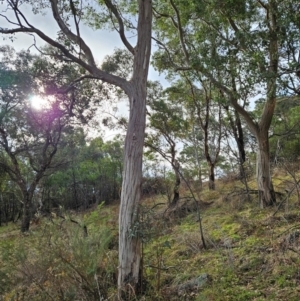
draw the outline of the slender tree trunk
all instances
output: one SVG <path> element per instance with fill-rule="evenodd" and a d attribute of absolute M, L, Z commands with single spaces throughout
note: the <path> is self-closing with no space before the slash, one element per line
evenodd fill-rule
<path fill-rule="evenodd" d="M 242 164 L 246 161 L 246 155 L 244 139 L 243 129 L 242 127 L 240 118 L 237 112 L 235 112 L 236 119 L 237 131 L 238 133 L 237 144 L 239 151 L 240 160 Z"/>
<path fill-rule="evenodd" d="M 244 135 L 240 117 L 235 108 L 234 111 L 234 119 L 229 109 L 229 106 L 224 106 L 225 111 L 226 110 L 232 132 L 237 145 L 238 150 L 238 154 L 239 168 L 240 178 L 245 178 L 244 170 L 243 165 L 246 160 L 246 156 L 244 139 Z M 235 84 L 233 81 L 233 85 L 235 88 Z"/>
<path fill-rule="evenodd" d="M 205 147 L 204 145 L 205 151 L 205 155 L 208 167 L 209 179 L 209 190 L 215 190 L 215 176 L 214 171 L 215 165 L 211 159 L 210 154 L 209 156 L 208 145 L 207 140 L 205 140 Z"/>
<path fill-rule="evenodd" d="M 24 232 L 22 233 L 29 231 L 30 224 L 31 218 L 32 203 L 32 199 L 28 194 L 28 192 L 24 192 L 23 195 L 23 211 L 21 225 L 21 232 Z"/>
<path fill-rule="evenodd" d="M 273 188 L 271 175 L 270 166 L 269 145 L 268 132 L 264 133 L 260 132 L 262 133 L 257 137 L 258 146 L 257 157 L 257 166 L 256 173 L 258 188 L 259 193 L 260 207 L 263 208 L 267 206 L 271 206 L 276 203 L 276 198 L 274 188 Z"/>
<path fill-rule="evenodd" d="M 215 190 L 215 165 L 213 163 L 209 163 L 209 190 Z"/>
<path fill-rule="evenodd" d="M 172 200 L 170 205 L 172 206 L 176 206 L 179 200 L 180 196 L 179 189 L 181 182 L 179 170 L 180 166 L 178 161 L 175 159 L 174 158 L 174 163 L 172 165 L 175 175 L 175 183 L 173 191 L 173 200 Z"/>
<path fill-rule="evenodd" d="M 202 169 L 200 165 L 198 168 L 198 175 L 199 187 L 198 185 L 199 190 L 202 190 L 203 185 L 202 178 Z"/>
<path fill-rule="evenodd" d="M 239 159 L 239 163 L 240 177 L 245 179 L 246 182 L 246 176 L 244 170 L 243 164 L 245 163 L 246 159 L 245 145 L 244 140 L 244 136 L 240 118 L 239 114 L 238 114 L 235 109 L 235 119 L 233 131 L 234 131 L 234 135 L 238 149 Z"/>
<path fill-rule="evenodd" d="M 202 180 L 202 171 L 201 164 L 198 152 L 198 146 L 195 131 L 195 127 L 193 123 L 192 128 L 192 137 L 194 152 L 195 160 L 197 163 L 198 172 L 199 190 L 201 190 L 203 185 Z"/>

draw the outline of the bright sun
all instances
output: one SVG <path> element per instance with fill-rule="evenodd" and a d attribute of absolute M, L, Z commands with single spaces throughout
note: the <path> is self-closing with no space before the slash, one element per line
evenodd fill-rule
<path fill-rule="evenodd" d="M 30 98 L 30 102 L 33 108 L 37 110 L 40 110 L 48 106 L 49 105 L 49 101 L 48 100 L 37 95 L 35 95 Z"/>

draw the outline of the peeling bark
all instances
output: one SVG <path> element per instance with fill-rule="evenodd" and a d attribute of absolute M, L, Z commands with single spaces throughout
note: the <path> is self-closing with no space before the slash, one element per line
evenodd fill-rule
<path fill-rule="evenodd" d="M 121 301 L 128 291 L 129 293 L 133 288 L 136 292 L 141 279 L 140 267 L 141 259 L 141 243 L 138 226 L 139 213 L 138 206 L 141 196 L 142 164 L 143 149 L 145 133 L 146 111 L 147 81 L 151 49 L 152 6 L 151 0 L 139 0 L 138 40 L 134 55 L 133 75 L 130 84 L 130 88 L 127 92 L 130 102 L 130 114 L 125 142 L 124 157 L 124 170 L 119 218 L 119 264 L 118 287 L 118 296 Z"/>
<path fill-rule="evenodd" d="M 119 271 L 118 284 L 121 291 L 126 290 L 126 286 L 136 288 L 139 281 L 139 275 L 141 255 L 140 252 L 140 239 L 138 231 L 136 227 L 139 218 L 138 205 L 141 195 L 142 163 L 142 159 L 144 140 L 145 118 L 146 110 L 145 95 L 145 91 L 136 91 L 130 100 L 136 105 L 131 107 L 127 135 L 126 134 L 124 157 L 124 174 L 122 186 L 122 190 L 119 217 Z"/>

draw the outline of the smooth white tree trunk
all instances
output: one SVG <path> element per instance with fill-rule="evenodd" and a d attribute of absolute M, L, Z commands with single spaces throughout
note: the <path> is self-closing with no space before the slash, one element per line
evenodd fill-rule
<path fill-rule="evenodd" d="M 136 0 L 138 7 L 137 42 L 135 46 L 131 45 L 126 36 L 126 28 L 121 12 L 118 7 L 118 1 L 106 0 L 101 2 L 109 11 L 114 20 L 114 26 L 118 25 L 117 31 L 124 45 L 133 56 L 133 68 L 131 81 L 107 72 L 97 66 L 96 61 L 91 50 L 80 34 L 79 20 L 77 14 L 71 6 L 62 8 L 59 0 L 50 1 L 53 18 L 60 29 L 70 41 L 78 46 L 80 50 L 80 56 L 73 52 L 60 41 L 46 35 L 42 30 L 26 21 L 26 13 L 22 13 L 21 3 L 15 5 L 15 1 L 9 1 L 8 6 L 15 14 L 17 20 L 11 21 L 8 17 L 4 16 L 9 25 L 14 24 L 13 28 L 0 28 L 0 34 L 11 34 L 25 32 L 38 36 L 48 44 L 58 49 L 63 55 L 89 72 L 90 73 L 77 79 L 62 93 L 66 93 L 75 83 L 87 78 L 97 79 L 119 87 L 128 95 L 130 102 L 130 114 L 124 152 L 124 169 L 119 220 L 120 224 L 119 241 L 119 270 L 118 285 L 119 293 L 126 289 L 126 284 L 130 285 L 130 289 L 136 290 L 139 281 L 140 263 L 140 240 L 138 232 L 134 230 L 138 219 L 138 205 L 140 198 L 142 171 L 142 158 L 144 141 L 147 81 L 151 50 L 152 10 L 152 0 Z M 73 31 L 65 21 L 64 14 L 64 9 L 73 14 L 73 18 L 77 26 L 77 32 Z"/>
<path fill-rule="evenodd" d="M 129 98 L 130 104 L 130 113 L 129 120 L 125 142 L 124 157 L 124 169 L 119 217 L 119 260 L 118 291 L 119 299 L 128 292 L 137 291 L 140 281 L 141 269 L 140 265 L 141 259 L 141 247 L 139 221 L 139 203 L 141 195 L 142 165 L 143 150 L 145 133 L 146 113 L 147 81 L 151 50 L 152 5 L 151 0 L 139 0 L 138 40 L 134 52 L 133 76 L 129 83 L 130 87 L 126 92 Z"/>
<path fill-rule="evenodd" d="M 130 98 L 132 105 L 130 109 L 130 115 L 127 133 L 125 141 L 124 158 L 124 169 L 119 217 L 119 267 L 118 284 L 121 291 L 126 290 L 126 284 L 136 288 L 139 281 L 141 253 L 140 250 L 140 242 L 138 222 L 139 214 L 138 208 L 141 195 L 142 162 L 146 114 L 145 92 L 138 88 Z"/>

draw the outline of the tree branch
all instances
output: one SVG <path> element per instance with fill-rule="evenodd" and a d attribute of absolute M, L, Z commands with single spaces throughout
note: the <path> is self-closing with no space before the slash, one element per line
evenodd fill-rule
<path fill-rule="evenodd" d="M 0 33 L 5 34 L 11 34 L 23 32 L 24 33 L 36 33 L 39 37 L 52 46 L 58 49 L 67 57 L 84 68 L 89 72 L 96 78 L 104 81 L 111 84 L 118 86 L 123 89 L 127 94 L 129 90 L 129 82 L 123 78 L 118 76 L 107 73 L 96 67 L 91 66 L 75 56 L 67 50 L 64 46 L 47 36 L 43 32 L 36 28 L 26 28 L 22 28 L 6 29 L 0 28 Z"/>
<path fill-rule="evenodd" d="M 61 30 L 70 40 L 74 42 L 81 47 L 85 55 L 90 66 L 94 68 L 96 67 L 96 64 L 92 53 L 90 49 L 84 41 L 79 35 L 75 35 L 67 26 L 61 18 L 58 11 L 58 0 L 50 0 L 51 4 L 53 16 Z"/>
<path fill-rule="evenodd" d="M 135 54 L 135 50 L 134 49 L 127 39 L 125 35 L 124 24 L 120 14 L 116 6 L 109 0 L 104 0 L 104 1 L 106 5 L 111 11 L 113 13 L 117 20 L 119 25 L 119 29 L 118 32 L 122 41 L 125 46 L 133 55 Z"/>
<path fill-rule="evenodd" d="M 179 35 L 179 37 L 182 49 L 185 55 L 185 57 L 188 64 L 189 62 L 189 54 L 184 41 L 184 35 L 179 12 L 175 4 L 174 4 L 173 0 L 170 0 L 170 3 L 175 12 L 177 19 L 177 27 Z"/>

